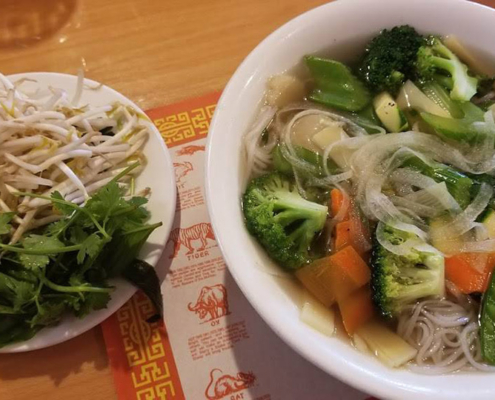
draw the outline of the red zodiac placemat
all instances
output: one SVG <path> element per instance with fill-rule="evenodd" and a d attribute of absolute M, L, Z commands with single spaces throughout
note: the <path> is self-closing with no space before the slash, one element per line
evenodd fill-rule
<path fill-rule="evenodd" d="M 300 357 L 273 333 L 251 307 L 227 271 L 208 218 L 203 185 L 206 136 L 219 93 L 152 110 L 148 114 L 160 131 L 173 156 L 178 192 L 178 198 L 175 222 L 164 253 L 156 269 L 163 279 L 162 290 L 164 301 L 164 322 L 149 324 L 145 322 L 152 312 L 151 303 L 139 292 L 115 314 L 102 324 L 106 344 L 119 398 L 128 400 L 177 399 L 233 400 L 246 399 L 269 400 L 277 399 L 346 400 L 364 400 L 366 396 L 324 373 Z"/>

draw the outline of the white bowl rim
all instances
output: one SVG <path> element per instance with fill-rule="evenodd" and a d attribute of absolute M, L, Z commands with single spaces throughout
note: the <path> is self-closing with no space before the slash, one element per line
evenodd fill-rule
<path fill-rule="evenodd" d="M 296 337 L 283 330 L 283 326 L 277 325 L 272 314 L 259 298 L 257 298 L 232 266 L 231 252 L 226 249 L 223 239 L 224 234 L 220 228 L 221 210 L 216 207 L 213 200 L 215 196 L 212 183 L 212 165 L 214 161 L 212 154 L 212 144 L 215 137 L 214 132 L 217 128 L 220 119 L 224 112 L 222 105 L 230 100 L 234 96 L 231 92 L 234 85 L 241 82 L 248 83 L 240 75 L 247 75 L 245 70 L 248 64 L 259 57 L 262 53 L 262 49 L 293 32 L 300 22 L 318 13 L 322 10 L 344 2 L 339 0 L 316 7 L 297 16 L 275 30 L 264 39 L 254 48 L 237 68 L 223 91 L 211 122 L 208 136 L 205 163 L 205 179 L 206 201 L 210 217 L 217 241 L 229 270 L 240 289 L 257 312 L 276 334 L 295 351 L 318 367 L 348 384 L 372 395 L 378 396 L 384 399 L 388 398 L 413 400 L 420 396 L 425 400 L 442 399 L 465 399 L 466 392 L 457 396 L 455 392 L 444 393 L 435 389 L 434 384 L 429 387 L 422 386 L 418 387 L 398 383 L 383 376 L 379 376 L 354 365 L 341 368 L 337 362 L 330 366 L 319 359 Z M 481 9 L 495 16 L 495 10 L 487 6 L 465 0 L 432 0 L 440 5 L 467 4 L 467 7 Z M 487 400 L 495 397 L 495 386 L 487 392 L 484 387 L 477 394 L 479 399 Z M 371 0 L 345 0 L 346 4 L 352 3 L 365 6 L 372 2 Z M 443 376 L 455 377 L 455 374 L 431 376 L 432 380 Z M 393 0 L 394 2 L 408 4 L 412 0 Z M 431 0 L 413 0 L 418 3 L 425 3 Z"/>

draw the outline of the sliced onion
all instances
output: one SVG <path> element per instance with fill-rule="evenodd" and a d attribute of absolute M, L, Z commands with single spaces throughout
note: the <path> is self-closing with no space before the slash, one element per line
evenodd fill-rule
<path fill-rule="evenodd" d="M 413 186 L 412 185 L 400 182 L 392 182 L 392 186 L 394 190 L 397 195 L 403 197 L 414 192 Z"/>
<path fill-rule="evenodd" d="M 433 246 L 423 242 L 421 244 L 413 246 L 414 249 L 420 252 L 426 253 L 430 253 L 440 255 L 444 256 L 442 255 L 444 254 Z"/>
<path fill-rule="evenodd" d="M 331 111 L 327 108 L 322 107 L 313 103 L 308 102 L 292 103 L 281 109 L 277 114 L 275 122 L 275 127 L 281 130 L 285 130 L 286 125 L 284 119 L 289 114 L 297 112 L 298 119 L 308 115 L 317 115 L 329 117 L 331 119 L 345 123 L 344 129 L 351 137 L 364 136 L 368 136 L 366 130 L 349 119 L 335 111 Z"/>
<path fill-rule="evenodd" d="M 393 253 L 401 256 L 405 256 L 410 254 L 412 248 L 425 244 L 418 236 L 413 236 L 400 245 L 395 245 L 390 242 L 386 237 L 385 232 L 385 224 L 380 221 L 377 226 L 376 235 L 377 241 L 387 250 Z"/>
<path fill-rule="evenodd" d="M 308 110 L 297 113 L 284 128 L 284 132 L 281 136 L 281 151 L 285 159 L 291 164 L 295 171 L 307 172 L 310 177 L 308 179 L 308 183 L 315 186 L 328 187 L 351 178 L 354 171 L 348 170 L 338 174 L 332 175 L 325 166 L 325 176 L 321 178 L 317 177 L 319 172 L 319 168 L 298 156 L 292 141 L 292 129 L 295 123 L 304 117 L 311 115 L 322 115 L 333 119 L 349 121 L 340 116 L 336 116 L 332 113 L 327 112 L 315 109 Z"/>
<path fill-rule="evenodd" d="M 489 235 L 488 231 L 486 227 L 483 223 L 478 222 L 474 222 L 473 225 L 473 229 L 476 240 L 479 241 L 485 240 L 489 239 Z"/>
<path fill-rule="evenodd" d="M 437 216 L 443 212 L 437 208 L 421 204 L 407 199 L 407 197 L 393 196 L 390 198 L 400 211 L 404 212 L 404 209 L 414 212 L 418 217 L 432 218 Z"/>
<path fill-rule="evenodd" d="M 422 239 L 424 241 L 428 240 L 427 239 L 427 234 L 416 226 L 415 225 L 396 220 L 397 221 L 389 221 L 387 224 L 392 227 L 399 230 L 415 235 Z"/>
<path fill-rule="evenodd" d="M 328 159 L 330 157 L 330 153 L 336 148 L 342 148 L 340 147 L 346 148 L 350 150 L 354 150 L 359 148 L 365 143 L 373 139 L 369 136 L 361 136 L 357 137 L 345 138 L 331 144 L 325 148 L 323 156 L 323 163 L 326 174 L 328 175 L 329 173 L 327 165 Z"/>
<path fill-rule="evenodd" d="M 472 123 L 473 128 L 479 133 L 476 139 L 476 143 L 472 144 L 460 143 L 458 146 L 468 160 L 473 163 L 477 164 L 482 168 L 486 166 L 495 166 L 495 150 L 494 146 L 495 140 L 495 124 L 492 111 L 490 110 L 484 114 L 484 121 L 479 121 Z"/>
<path fill-rule="evenodd" d="M 495 239 L 488 239 L 490 240 L 478 241 L 471 241 L 462 243 L 457 249 L 459 253 L 470 252 L 483 253 L 487 252 L 488 253 L 495 252 Z"/>
<path fill-rule="evenodd" d="M 439 211 L 449 210 L 455 212 L 460 212 L 461 210 L 459 205 L 448 190 L 445 181 L 440 183 L 437 183 L 424 189 L 405 196 L 406 199 L 415 202 L 419 204 L 437 209 Z"/>
<path fill-rule="evenodd" d="M 333 216 L 333 221 L 338 222 L 342 221 L 347 214 L 349 210 L 350 204 L 350 197 L 348 191 L 342 186 L 344 185 L 335 184 L 336 188 L 342 193 L 343 197 L 343 201 L 341 205 L 339 210 L 335 216 Z"/>
<path fill-rule="evenodd" d="M 482 163 L 470 160 L 458 149 L 444 142 L 435 136 L 419 132 L 409 132 L 393 133 L 385 135 L 373 135 L 373 140 L 368 143 L 356 152 L 353 157 L 353 167 L 361 171 L 366 169 L 367 162 L 376 164 L 385 159 L 391 154 L 401 147 L 407 147 L 421 154 L 423 159 L 426 157 L 441 162 L 449 164 L 464 171 L 478 174 L 491 171 L 495 166 L 495 159 Z"/>
<path fill-rule="evenodd" d="M 487 183 L 482 183 L 478 193 L 473 201 L 463 212 L 459 214 L 450 222 L 439 228 L 438 234 L 450 237 L 460 236 L 472 229 L 476 219 L 486 208 L 493 194 L 493 190 Z"/>
<path fill-rule="evenodd" d="M 372 174 L 365 170 L 360 173 L 365 176 L 364 180 L 360 175 L 358 178 L 357 196 L 363 210 L 369 218 L 375 219 L 387 223 L 390 219 L 395 220 L 401 220 L 407 222 L 411 222 L 410 218 L 398 210 L 390 199 L 382 193 L 382 188 L 386 180 L 390 173 L 402 164 L 404 160 L 410 157 L 413 151 L 407 148 L 400 148 L 393 153 L 386 161 L 380 162 L 373 167 Z"/>
<path fill-rule="evenodd" d="M 397 182 L 414 186 L 418 188 L 424 189 L 437 184 L 435 180 L 431 178 L 420 173 L 420 172 L 410 168 L 399 168 L 391 173 L 390 178 L 391 182 Z"/>
<path fill-rule="evenodd" d="M 348 180 L 353 177 L 353 172 L 350 170 L 346 171 L 339 174 L 332 175 L 322 178 L 316 178 L 312 177 L 308 179 L 309 183 L 310 183 L 315 186 L 326 187 L 333 186 L 338 183 Z"/>

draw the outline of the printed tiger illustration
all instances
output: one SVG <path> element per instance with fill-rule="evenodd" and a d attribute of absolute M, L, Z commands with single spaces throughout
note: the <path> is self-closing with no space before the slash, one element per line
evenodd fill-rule
<path fill-rule="evenodd" d="M 174 253 L 168 258 L 174 258 L 178 256 L 179 251 L 182 246 L 185 246 L 188 250 L 186 254 L 190 254 L 194 253 L 194 248 L 191 242 L 199 240 L 202 246 L 197 249 L 198 252 L 205 250 L 208 243 L 206 239 L 216 240 L 210 223 L 206 223 L 202 222 L 191 226 L 187 228 L 176 228 L 172 230 L 169 238 L 167 244 L 170 242 L 174 243 Z"/>

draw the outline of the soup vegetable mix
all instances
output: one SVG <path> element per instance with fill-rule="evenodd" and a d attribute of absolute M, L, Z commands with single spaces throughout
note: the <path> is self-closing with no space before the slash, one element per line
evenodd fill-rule
<path fill-rule="evenodd" d="M 30 93 L 23 89 L 24 80 L 12 83 L 0 73 L 0 343 L 0 347 L 31 338 L 44 327 L 55 325 L 68 313 L 82 318 L 92 311 L 105 308 L 114 289 L 108 282 L 108 278 L 123 277 L 143 289 L 152 300 L 160 313 L 162 304 L 158 279 L 153 268 L 136 257 L 149 236 L 162 223 L 148 224 L 149 214 L 145 208 L 150 189 L 135 194 L 134 180 L 147 162 L 141 151 L 148 138 L 150 121 L 130 107 L 118 103 L 95 107 L 78 104 L 84 88 L 83 75 L 79 76 L 76 93 L 72 99 L 63 89 L 51 88 Z"/>
<path fill-rule="evenodd" d="M 242 199 L 246 226 L 272 259 L 301 282 L 309 294 L 302 309 L 302 319 L 328 335 L 334 333 L 334 315 L 340 315 L 345 330 L 357 348 L 370 351 L 390 367 L 405 366 L 421 373 L 444 373 L 468 368 L 494 372 L 495 358 L 495 279 L 489 278 L 495 263 L 495 156 L 494 89 L 490 69 L 455 37 L 421 36 L 409 25 L 381 31 L 369 44 L 356 65 L 345 65 L 338 61 L 309 55 L 303 59 L 304 72 L 299 75 L 285 73 L 269 79 L 264 106 L 252 128 L 244 137 L 250 180 Z"/>

